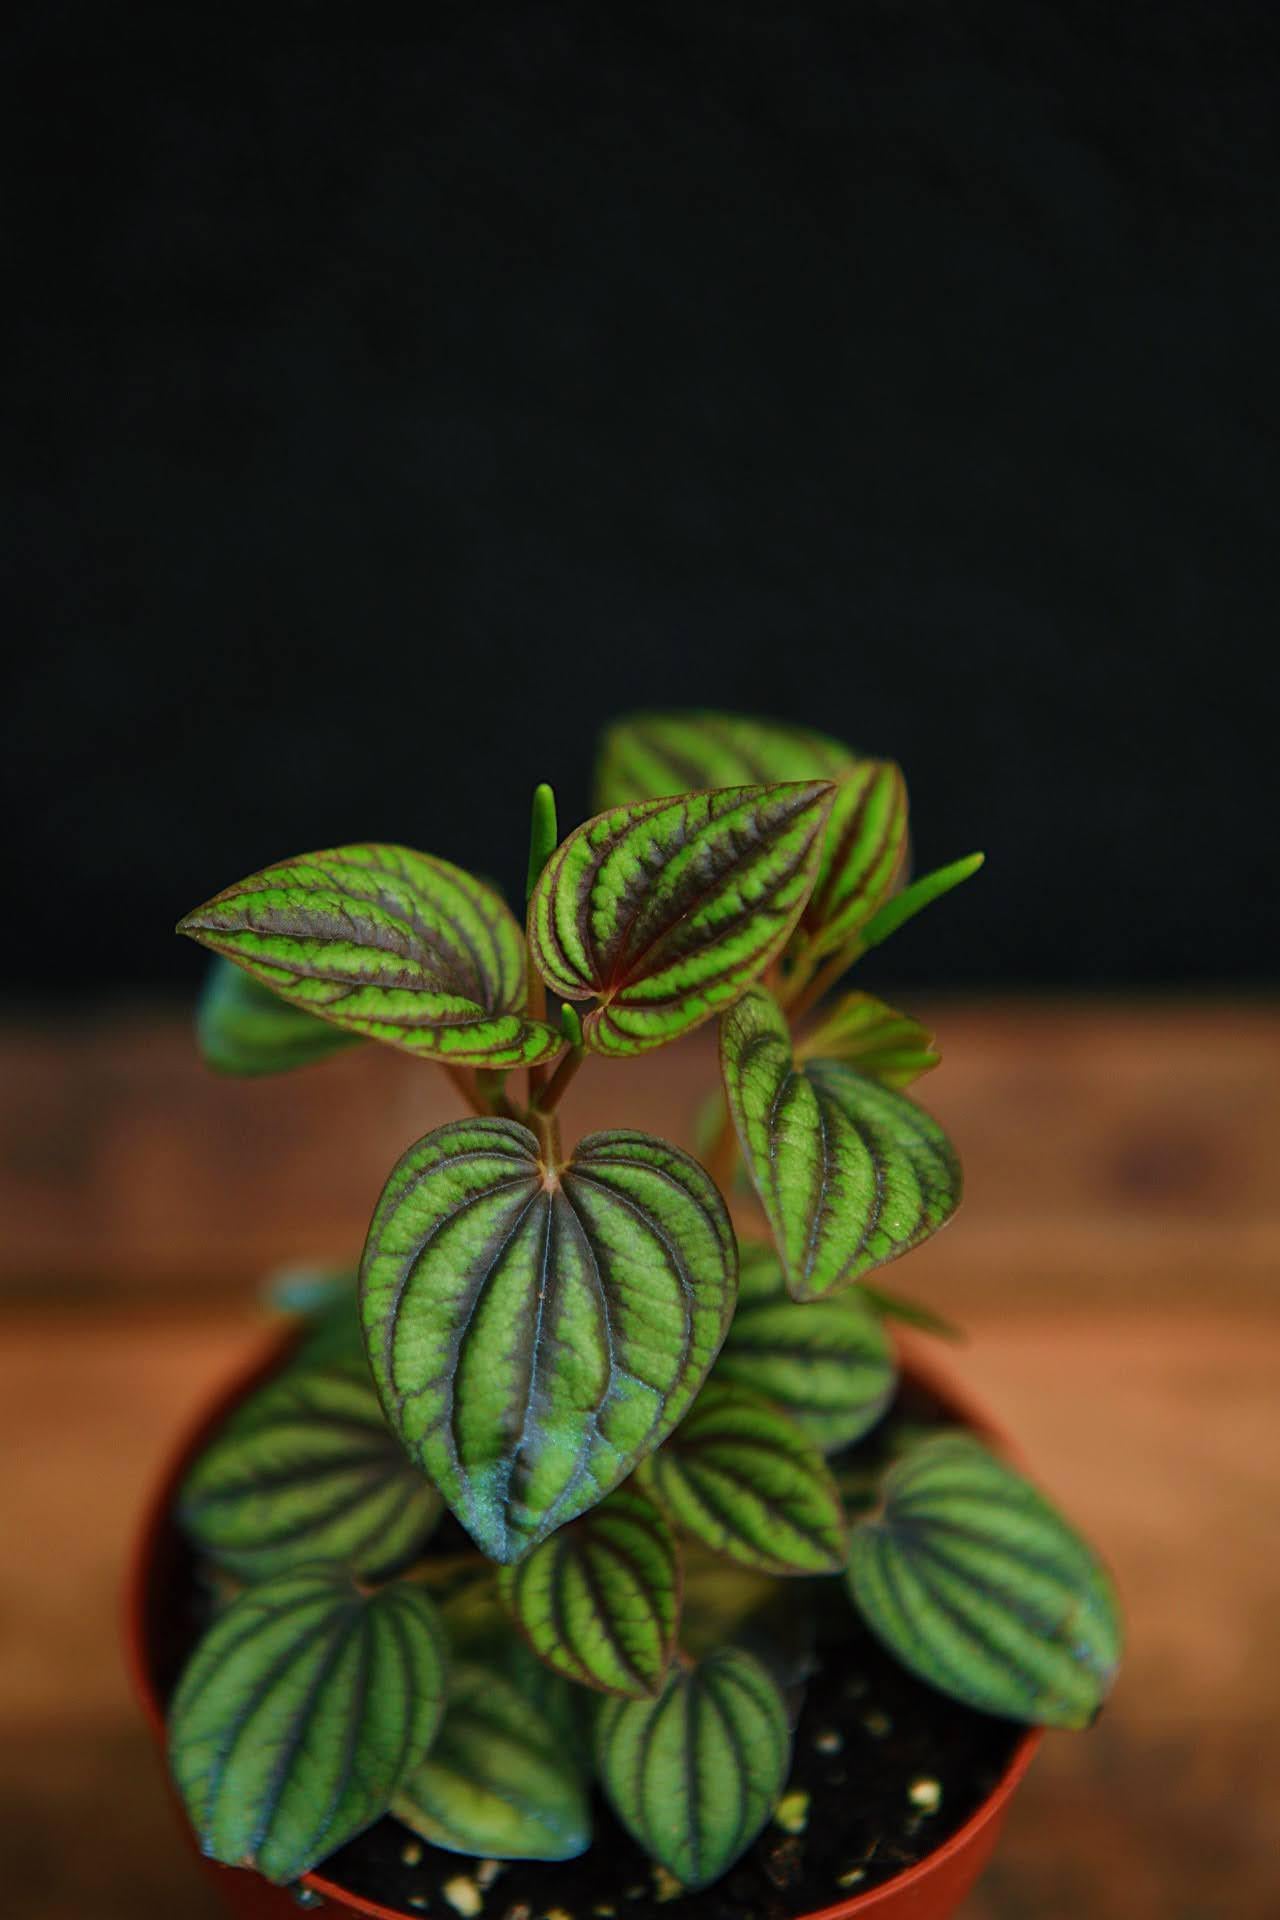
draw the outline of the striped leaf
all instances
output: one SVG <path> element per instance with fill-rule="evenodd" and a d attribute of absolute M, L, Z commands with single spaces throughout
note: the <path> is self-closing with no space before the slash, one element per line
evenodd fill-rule
<path fill-rule="evenodd" d="M 722 1344 L 736 1293 L 736 1249 L 723 1203 L 707 1175 L 687 1154 L 650 1136 L 625 1130 L 583 1138 L 565 1167 L 544 1167 L 534 1134 L 513 1121 L 482 1119 L 451 1123 L 417 1142 L 395 1168 L 375 1212 L 361 1268 L 362 1313 L 369 1356 L 385 1412 L 402 1441 L 486 1554 L 510 1562 L 608 1494 L 683 1417 Z"/>
<path fill-rule="evenodd" d="M 790 1298 L 778 1258 L 770 1248 L 750 1247 L 741 1251 L 738 1306 L 711 1381 L 745 1389 L 781 1407 L 814 1444 L 827 1454 L 851 1445 L 874 1425 L 892 1400 L 897 1379 L 892 1347 L 880 1321 L 856 1289 L 803 1305 Z"/>
<path fill-rule="evenodd" d="M 743 1388 L 710 1383 L 670 1440 L 645 1463 L 642 1476 L 679 1525 L 701 1543 L 741 1565 L 779 1574 L 829 1573 L 846 1565 L 848 1542 L 839 1492 L 819 1449 L 786 1413 Z"/>
<path fill-rule="evenodd" d="M 812 780 L 838 780 L 858 764 L 856 756 L 839 742 L 802 727 L 708 711 L 633 714 L 613 724 L 603 736 L 596 774 L 596 805 L 601 812 L 643 800 L 668 797 L 694 790 Z"/>
<path fill-rule="evenodd" d="M 199 1001 L 196 1024 L 198 1042 L 204 1062 L 219 1072 L 240 1076 L 256 1076 L 284 1071 L 325 1059 L 359 1042 L 361 1036 L 347 1032 L 289 1004 L 229 960 L 217 958 L 212 965 Z"/>
<path fill-rule="evenodd" d="M 432 1743 L 444 1699 L 444 1648 L 438 1617 L 426 1595 L 400 1583 L 366 1596 L 338 1569 L 316 1567 L 276 1577 L 250 1589 L 221 1614 L 200 1642 L 179 1683 L 169 1714 L 170 1767 L 204 1853 L 229 1865 L 251 1866 L 276 1883 L 292 1882 L 378 1818 Z"/>
<path fill-rule="evenodd" d="M 633 804 L 595 817 L 571 834 L 549 859 L 529 903 L 532 957 L 550 987 L 567 1000 L 598 999 L 583 1023 L 585 1045 L 599 1053 L 632 1054 L 670 1042 L 731 1003 L 780 951 L 800 916 L 813 883 L 833 789 L 823 782 L 728 788 Z"/>
<path fill-rule="evenodd" d="M 431 1532 L 443 1509 L 439 1494 L 409 1460 L 385 1420 L 362 1353 L 354 1365 L 297 1366 L 259 1390 L 234 1413 L 189 1473 L 180 1498 L 179 1519 L 190 1537 L 223 1566 L 251 1581 L 323 1560 L 342 1564 L 353 1574 L 378 1575 L 404 1562 Z"/>
<path fill-rule="evenodd" d="M 1095 1555 L 1030 1483 L 969 1435 L 948 1432 L 919 1442 L 891 1468 L 883 1483 L 880 1512 L 855 1526 L 848 1578 L 855 1604 L 866 1621 L 904 1665 L 941 1691 L 989 1713 L 1052 1726 L 1081 1727 L 1091 1722 L 1112 1684 L 1120 1654 L 1121 1631 L 1113 1587 Z"/>
<path fill-rule="evenodd" d="M 672 1656 L 680 1610 L 681 1561 L 677 1541 L 660 1507 L 629 1483 L 538 1546 L 516 1566 L 502 1568 L 498 1585 L 512 1616 L 541 1660 L 578 1683 L 601 1691 L 641 1697 L 653 1695 L 661 1685 Z"/>
<path fill-rule="evenodd" d="M 692 1890 L 712 1884 L 738 1859 L 761 1831 L 781 1793 L 789 1769 L 791 1740 L 785 1704 L 775 1681 L 757 1657 L 743 1649 L 721 1649 L 691 1668 L 676 1665 L 657 1701 L 610 1700 L 597 1719 L 596 1750 L 601 1783 L 619 1819 L 646 1853 Z"/>
<path fill-rule="evenodd" d="M 394 1815 L 431 1845 L 470 1855 L 500 1859 L 567 1860 L 583 1852 L 591 1841 L 591 1817 L 585 1773 L 573 1743 L 565 1741 L 562 1721 L 525 1695 L 510 1677 L 487 1664 L 460 1664 L 452 1677 L 446 1714 L 439 1733 L 424 1761 L 415 1769 L 391 1804 Z"/>
<path fill-rule="evenodd" d="M 796 1046 L 796 1059 L 822 1058 L 846 1065 L 890 1088 L 901 1091 L 939 1064 L 940 1054 L 934 1050 L 932 1034 L 918 1021 L 899 1013 L 868 992 L 849 992 L 842 996 L 821 1022 L 800 1038 Z"/>
<path fill-rule="evenodd" d="M 226 890 L 179 922 L 179 930 L 236 964 L 289 1005 L 332 1024 L 347 1034 L 382 1041 L 414 1054 L 457 1064 L 505 1068 L 549 1058 L 562 1044 L 551 1028 L 525 1018 L 525 950 L 519 926 L 496 891 L 447 862 L 397 846 L 361 844 L 315 853 L 267 869 Z"/>
<path fill-rule="evenodd" d="M 786 1019 L 769 993 L 757 988 L 748 993 L 721 1022 L 721 1062 L 726 1092 L 749 1173 L 768 1216 L 792 1297 L 812 1301 L 844 1287 L 916 1246 L 948 1221 L 961 1198 L 961 1171 L 953 1149 L 939 1125 L 904 1096 L 836 1062 L 819 1060 L 795 1067 Z"/>
<path fill-rule="evenodd" d="M 900 768 L 893 762 L 866 760 L 845 774 L 837 788 L 817 879 L 800 926 L 814 956 L 838 952 L 858 933 L 890 896 L 907 856 L 908 803 L 906 786 Z"/>

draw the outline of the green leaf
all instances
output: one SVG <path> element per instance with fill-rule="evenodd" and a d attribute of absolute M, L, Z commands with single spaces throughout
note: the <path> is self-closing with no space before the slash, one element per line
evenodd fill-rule
<path fill-rule="evenodd" d="M 891 893 L 907 854 L 908 805 L 906 785 L 899 767 L 894 762 L 865 760 L 843 776 L 834 800 L 817 880 L 800 923 L 812 953 L 819 956 L 840 951 L 878 910 Z"/>
<path fill-rule="evenodd" d="M 541 1661 L 579 1683 L 601 1691 L 633 1696 L 651 1696 L 659 1689 L 671 1660 L 680 1613 L 681 1560 L 678 1544 L 660 1508 L 633 1485 L 626 1485 L 535 1548 L 516 1566 L 501 1569 L 498 1588 L 517 1623 Z"/>
<path fill-rule="evenodd" d="M 591 1842 L 591 1820 L 586 1781 L 574 1747 L 564 1739 L 562 1723 L 524 1695 L 511 1678 L 487 1665 L 463 1664 L 453 1674 L 444 1723 L 426 1759 L 414 1771 L 392 1803 L 393 1814 L 433 1846 L 470 1855 L 501 1859 L 566 1860 L 581 1854 Z"/>
<path fill-rule="evenodd" d="M 230 1075 L 253 1076 L 279 1072 L 324 1059 L 359 1042 L 361 1035 L 348 1033 L 290 1005 L 228 960 L 217 958 L 211 967 L 199 1003 L 196 1022 L 198 1043 L 205 1062 L 216 1070 Z"/>
<path fill-rule="evenodd" d="M 1092 1551 L 1027 1480 L 968 1434 L 947 1433 L 919 1442 L 889 1470 L 882 1487 L 882 1511 L 854 1528 L 848 1579 L 858 1612 L 903 1664 L 939 1690 L 986 1712 L 1053 1726 L 1080 1727 L 1089 1724 L 1110 1688 L 1119 1661 L 1121 1632 L 1112 1584 Z"/>
<path fill-rule="evenodd" d="M 963 1342 L 966 1337 L 963 1330 L 924 1304 L 864 1283 L 859 1284 L 858 1291 L 872 1310 L 884 1320 L 896 1321 L 921 1331 L 952 1342 Z"/>
<path fill-rule="evenodd" d="M 855 1442 L 877 1422 L 892 1400 L 897 1380 L 892 1344 L 857 1289 L 804 1305 L 789 1298 L 780 1263 L 772 1249 L 749 1247 L 741 1250 L 738 1305 L 724 1347 L 713 1371 L 712 1381 L 742 1388 L 779 1405 L 822 1452 L 834 1452 Z"/>
<path fill-rule="evenodd" d="M 285 1002 L 354 1036 L 380 1040 L 408 1052 L 456 1064 L 505 1068 L 549 1058 L 562 1043 L 550 1027 L 525 1018 L 525 951 L 519 926 L 496 891 L 449 863 L 402 847 L 362 844 L 315 853 L 267 869 L 226 890 L 184 918 L 178 930 L 234 962 Z"/>
<path fill-rule="evenodd" d="M 444 1700 L 444 1648 L 438 1617 L 426 1596 L 401 1582 L 366 1596 L 337 1568 L 316 1567 L 276 1577 L 250 1589 L 218 1618 L 199 1644 L 180 1680 L 169 1714 L 170 1767 L 205 1854 L 229 1865 L 251 1866 L 277 1884 L 293 1881 L 377 1819 L 431 1744 Z"/>
<path fill-rule="evenodd" d="M 975 874 L 984 863 L 985 855 L 980 851 L 920 877 L 884 904 L 858 936 L 858 951 L 865 952 L 880 944 L 912 917 Z"/>
<path fill-rule="evenodd" d="M 761 1662 L 743 1649 L 721 1649 L 691 1669 L 676 1666 L 657 1701 L 608 1701 L 597 1718 L 597 1761 L 604 1790 L 621 1822 L 644 1850 L 689 1889 L 712 1884 L 737 1860 L 761 1831 L 783 1788 L 790 1764 L 790 1735 L 785 1705 L 779 1688 Z"/>
<path fill-rule="evenodd" d="M 811 1301 L 838 1290 L 913 1248 L 945 1224 L 960 1201 L 961 1170 L 953 1149 L 938 1124 L 904 1096 L 834 1061 L 812 1061 L 796 1069 L 786 1020 L 771 995 L 758 987 L 747 994 L 721 1022 L 721 1063 L 726 1090 L 747 1167 L 770 1222 L 792 1297 Z"/>
<path fill-rule="evenodd" d="M 820 781 L 695 793 L 618 808 L 584 823 L 562 843 L 544 869 L 530 902 L 529 927 L 533 959 L 550 987 L 567 1000 L 596 997 L 600 1003 L 584 1019 L 584 1044 L 598 1053 L 633 1054 L 674 1040 L 732 1002 L 781 950 L 798 919 L 812 886 L 834 788 Z"/>
<path fill-rule="evenodd" d="M 668 797 L 693 790 L 771 784 L 782 781 L 838 780 L 858 764 L 856 756 L 839 742 L 806 728 L 708 711 L 633 714 L 617 722 L 603 736 L 596 777 L 596 805 L 601 812 L 642 800 Z"/>
<path fill-rule="evenodd" d="M 431 1532 L 443 1509 L 439 1494 L 407 1458 L 384 1418 L 362 1354 L 354 1366 L 295 1367 L 259 1390 L 233 1414 L 190 1471 L 180 1495 L 179 1516 L 185 1531 L 219 1563 L 250 1581 L 319 1561 L 338 1562 L 354 1574 L 379 1575 L 404 1562 Z"/>
<path fill-rule="evenodd" d="M 485 1553 L 509 1562 L 605 1496 L 684 1417 L 722 1343 L 736 1292 L 736 1248 L 722 1200 L 704 1171 L 684 1152 L 640 1132 L 616 1131 L 587 1136 L 564 1167 L 545 1167 L 534 1134 L 511 1120 L 483 1119 L 450 1123 L 417 1142 L 396 1166 L 375 1212 L 361 1268 L 362 1312 L 370 1360 L 385 1412 L 406 1446 Z"/>
<path fill-rule="evenodd" d="M 531 809 L 530 839 L 526 887 L 526 901 L 531 895 L 544 866 L 557 845 L 558 839 L 557 808 L 553 789 L 545 782 L 535 788 Z"/>
<path fill-rule="evenodd" d="M 869 993 L 851 992 L 845 994 L 819 1023 L 796 1042 L 796 1058 L 800 1061 L 818 1057 L 844 1064 L 900 1092 L 938 1065 L 941 1056 L 933 1048 L 933 1036 L 923 1025 L 908 1016 L 900 1014 Z"/>
<path fill-rule="evenodd" d="M 651 1487 L 679 1525 L 707 1547 L 742 1565 L 783 1575 L 834 1572 L 846 1565 L 848 1542 L 838 1490 L 818 1447 L 786 1413 L 743 1388 L 710 1383 L 673 1436 L 643 1467 L 643 1484 Z"/>

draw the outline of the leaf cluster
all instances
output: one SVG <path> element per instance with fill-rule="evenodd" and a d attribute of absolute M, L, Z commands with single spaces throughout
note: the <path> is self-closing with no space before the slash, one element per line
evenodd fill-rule
<path fill-rule="evenodd" d="M 868 1476 L 842 1464 L 891 1409 L 897 1378 L 890 1319 L 942 1325 L 867 1278 L 945 1226 L 961 1199 L 960 1162 L 941 1128 L 905 1091 L 939 1060 L 928 1031 L 861 989 L 819 1006 L 856 960 L 978 868 L 979 855 L 910 881 L 907 789 L 900 770 L 805 730 L 712 714 L 635 716 L 605 736 L 595 816 L 560 839 L 549 788 L 535 795 L 524 927 L 493 888 L 438 857 L 384 844 L 340 847 L 279 863 L 219 893 L 180 925 L 217 957 L 197 1028 L 208 1061 L 226 1073 L 267 1074 L 373 1040 L 444 1068 L 469 1111 L 409 1147 L 376 1202 L 356 1282 L 321 1292 L 288 1366 L 235 1413 L 189 1473 L 179 1517 L 232 1596 L 196 1650 L 171 1707 L 172 1769 L 206 1851 L 288 1882 L 388 1810 L 433 1845 L 482 1856 L 566 1859 L 590 1844 L 592 1780 L 643 1847 L 686 1886 L 708 1885 L 752 1843 L 786 1786 L 797 1675 L 787 1644 L 825 1583 L 842 1583 L 854 1608 L 902 1662 L 941 1690 L 986 1711 L 1057 1725 L 1084 1725 L 1104 1697 L 1118 1657 L 1119 1627 L 1107 1577 L 1090 1551 L 1025 1479 L 965 1433 L 917 1436 Z M 621 1124 L 564 1146 L 559 1103 L 588 1061 L 650 1052 L 718 1019 L 722 1089 L 703 1156 Z M 739 1240 L 724 1196 L 751 1195 L 763 1241 Z"/>

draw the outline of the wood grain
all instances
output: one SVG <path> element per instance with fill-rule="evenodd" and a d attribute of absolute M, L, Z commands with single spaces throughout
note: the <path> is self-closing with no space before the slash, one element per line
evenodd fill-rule
<path fill-rule="evenodd" d="M 1279 1911 L 1280 1558 L 1273 1543 L 1280 1502 L 1280 1327 L 1273 1279 L 1280 1261 L 1280 1016 L 1265 1008 L 937 1007 L 947 1064 L 920 1089 L 960 1140 L 971 1194 L 956 1226 L 909 1262 L 912 1288 L 967 1324 L 973 1337 L 952 1364 L 1017 1435 L 1044 1480 L 1114 1562 L 1130 1611 L 1130 1652 L 1116 1700 L 1090 1735 L 1051 1737 L 1012 1813 L 1006 1841 L 964 1920 L 1274 1920 Z M 9 1549 L 0 1563 L 0 1863 L 11 1911 L 38 1920 L 213 1915 L 182 1847 L 123 1677 L 115 1636 L 120 1569 L 147 1482 L 179 1426 L 262 1337 L 254 1277 L 272 1261 L 351 1255 L 390 1159 L 448 1107 L 428 1071 L 393 1059 L 351 1056 L 277 1084 L 217 1083 L 200 1074 L 173 1023 L 137 1020 L 82 1027 L 72 1035 L 0 1034 L 0 1063 L 10 1095 L 0 1140 L 0 1375 Z M 615 1092 L 629 1124 L 670 1126 L 671 1101 L 704 1065 L 695 1046 L 659 1067 L 605 1068 L 574 1109 L 585 1126 Z"/>

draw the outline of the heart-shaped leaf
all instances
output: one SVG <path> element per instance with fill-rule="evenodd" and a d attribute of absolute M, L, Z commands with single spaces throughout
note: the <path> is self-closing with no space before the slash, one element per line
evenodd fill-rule
<path fill-rule="evenodd" d="M 548 862 L 530 900 L 529 927 L 533 959 L 550 987 L 567 1000 L 595 997 L 601 1002 L 583 1021 L 584 1043 L 598 1053 L 631 1054 L 668 1043 L 731 1003 L 780 951 L 800 916 L 813 882 L 834 789 L 824 782 L 729 788 L 630 805 L 596 817 L 567 837 Z"/>
<path fill-rule="evenodd" d="M 939 1064 L 940 1054 L 933 1049 L 933 1036 L 923 1025 L 863 991 L 845 993 L 820 1023 L 798 1039 L 795 1057 L 801 1062 L 815 1057 L 850 1066 L 886 1086 L 901 1091 Z"/>
<path fill-rule="evenodd" d="M 670 1664 L 680 1613 L 681 1560 L 678 1544 L 660 1508 L 633 1485 L 626 1485 L 542 1543 L 514 1567 L 503 1567 L 498 1582 L 505 1602 L 539 1659 L 581 1684 L 601 1691 L 644 1697 L 656 1693 Z"/>
<path fill-rule="evenodd" d="M 170 1766 L 205 1854 L 229 1865 L 251 1866 L 277 1884 L 293 1881 L 378 1818 L 432 1743 L 444 1699 L 444 1646 L 438 1617 L 427 1596 L 402 1582 L 365 1596 L 339 1569 L 316 1567 L 276 1577 L 251 1588 L 218 1617 L 199 1644 L 181 1678 L 169 1714 Z"/>
<path fill-rule="evenodd" d="M 770 994 L 758 988 L 749 992 L 721 1022 L 721 1065 L 728 1099 L 748 1170 L 768 1216 L 792 1297 L 811 1301 L 838 1290 L 913 1248 L 945 1224 L 960 1201 L 962 1175 L 953 1148 L 936 1122 L 904 1096 L 836 1062 L 812 1061 L 796 1069 L 786 1019 Z"/>
<path fill-rule="evenodd" d="M 596 805 L 602 811 L 644 800 L 667 797 L 695 790 L 809 780 L 838 780 L 859 764 L 855 755 L 839 742 L 806 728 L 709 711 L 634 714 L 613 724 L 602 737 L 596 775 Z"/>
<path fill-rule="evenodd" d="M 362 1353 L 355 1366 L 297 1367 L 259 1390 L 233 1414 L 187 1476 L 178 1511 L 186 1532 L 219 1563 L 250 1581 L 319 1561 L 338 1562 L 354 1574 L 377 1575 L 404 1562 L 432 1530 L 443 1508 L 438 1492 L 409 1461 L 384 1417 Z"/>
<path fill-rule="evenodd" d="M 890 1468 L 882 1487 L 880 1512 L 855 1525 L 848 1577 L 853 1598 L 864 1619 L 905 1666 L 942 1691 L 983 1711 L 1050 1726 L 1081 1727 L 1092 1721 L 1113 1680 L 1120 1656 L 1121 1629 L 1112 1584 L 1094 1554 L 1031 1484 L 968 1434 L 946 1433 L 918 1442 Z"/>
<path fill-rule="evenodd" d="M 867 760 L 845 774 L 836 791 L 817 879 L 802 919 L 802 930 L 814 955 L 832 954 L 843 948 L 889 897 L 907 854 L 908 805 L 906 785 L 899 767 L 892 762 Z"/>
<path fill-rule="evenodd" d="M 740 1254 L 738 1306 L 711 1381 L 744 1389 L 781 1407 L 814 1444 L 827 1454 L 852 1444 L 875 1424 L 892 1400 L 897 1380 L 893 1348 L 880 1322 L 856 1289 L 803 1305 L 790 1298 L 779 1261 L 771 1248 L 747 1247 Z"/>
<path fill-rule="evenodd" d="M 684 1417 L 722 1343 L 736 1292 L 736 1248 L 721 1198 L 702 1168 L 682 1151 L 640 1132 L 615 1131 L 585 1137 L 563 1168 L 543 1165 L 535 1135 L 513 1121 L 482 1119 L 448 1124 L 416 1143 L 395 1168 L 375 1212 L 361 1268 L 362 1311 L 369 1356 L 384 1409 L 403 1442 L 486 1554 L 509 1562 L 605 1496 Z"/>
<path fill-rule="evenodd" d="M 709 1548 L 743 1565 L 780 1574 L 827 1573 L 845 1566 L 848 1544 L 839 1492 L 819 1449 L 785 1412 L 742 1388 L 710 1383 L 670 1440 L 644 1464 L 642 1476 L 681 1527 Z"/>
<path fill-rule="evenodd" d="M 289 1004 L 227 959 L 217 958 L 210 969 L 197 1011 L 197 1038 L 203 1058 L 213 1069 L 230 1075 L 253 1076 L 284 1071 L 324 1059 L 357 1043 L 362 1039 Z"/>
<path fill-rule="evenodd" d="M 620 1821 L 644 1850 L 689 1889 L 713 1883 L 738 1859 L 762 1829 L 780 1794 L 789 1770 L 791 1740 L 785 1703 L 776 1683 L 759 1659 L 743 1649 L 721 1649 L 693 1667 L 674 1666 L 662 1695 L 655 1701 L 612 1700 L 604 1704 L 597 1719 L 596 1754 L 602 1785 Z"/>
<path fill-rule="evenodd" d="M 581 1854 L 591 1842 L 591 1817 L 585 1775 L 573 1746 L 564 1740 L 562 1728 L 505 1675 L 484 1664 L 462 1664 L 452 1676 L 445 1719 L 426 1759 L 418 1766 L 392 1801 L 393 1814 L 430 1844 L 455 1852 L 498 1859 L 565 1860 Z"/>
<path fill-rule="evenodd" d="M 520 927 L 496 891 L 445 861 L 397 846 L 360 844 L 314 853 L 267 869 L 222 892 L 180 921 L 179 930 L 240 966 L 282 1000 L 349 1033 L 454 1064 L 505 1068 L 547 1059 L 563 1044 L 551 1027 L 525 1018 L 525 956 Z"/>

